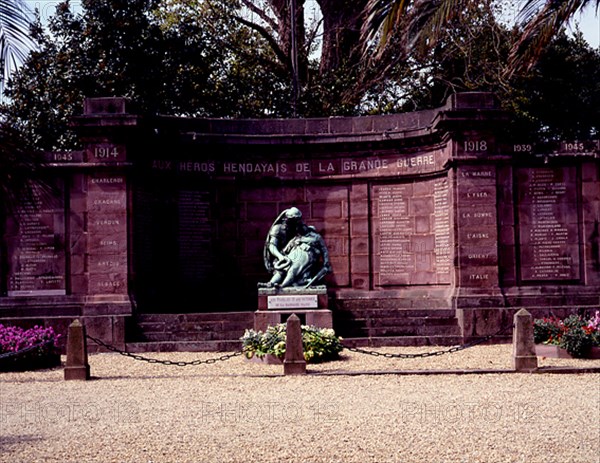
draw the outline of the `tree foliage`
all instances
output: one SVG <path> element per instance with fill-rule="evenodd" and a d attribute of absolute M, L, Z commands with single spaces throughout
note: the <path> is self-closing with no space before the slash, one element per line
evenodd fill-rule
<path fill-rule="evenodd" d="M 507 107 L 515 112 L 517 120 L 514 133 L 523 136 L 533 136 L 542 141 L 598 139 L 600 132 L 600 51 L 590 47 L 579 32 L 572 38 L 563 33 L 553 39 L 539 59 L 537 63 L 525 77 L 515 77 L 513 85 L 502 97 Z"/>
<path fill-rule="evenodd" d="M 464 17 L 464 12 L 483 6 L 487 3 L 479 0 L 368 0 L 366 19 L 362 29 L 366 42 L 378 40 L 380 51 L 390 46 L 395 46 L 390 39 L 395 36 L 401 36 L 402 53 L 407 53 L 410 48 L 424 44 L 430 47 L 436 46 L 448 24 Z M 569 21 L 588 6 L 595 5 L 597 11 L 600 6 L 600 0 L 526 0 L 521 6 L 519 14 L 519 25 L 518 34 L 512 42 L 509 65 L 505 68 L 507 73 L 529 69 L 534 66 L 541 54 L 556 35 L 562 32 Z"/>
<path fill-rule="evenodd" d="M 45 29 L 38 21 L 31 34 L 38 48 L 31 53 L 22 67 L 9 84 L 5 94 L 11 99 L 3 110 L 10 123 L 21 130 L 38 148 L 48 150 L 68 148 L 76 142 L 68 127 L 68 117 L 80 114 L 85 97 L 118 95 L 130 98 L 142 114 L 169 114 L 197 116 L 247 117 L 287 112 L 280 89 L 287 85 L 279 69 L 271 67 L 265 57 L 270 52 L 254 33 L 233 20 L 224 23 L 224 12 L 208 9 L 204 15 L 180 16 L 177 9 L 159 8 L 158 0 L 118 0 L 106 1 L 82 0 L 83 14 L 73 14 L 68 1 L 61 3 Z M 222 8 L 230 8 L 229 1 L 222 1 Z M 225 34 L 217 28 L 225 28 Z"/>
<path fill-rule="evenodd" d="M 225 117 L 288 117 L 292 115 L 288 1 L 266 0 L 82 0 L 83 13 L 74 14 L 65 0 L 45 28 L 37 21 L 32 36 L 37 46 L 8 86 L 6 94 L 11 100 L 2 110 L 7 121 L 38 148 L 46 150 L 65 149 L 75 146 L 76 141 L 67 124 L 70 118 L 81 113 L 84 97 L 116 95 L 130 97 L 142 114 Z M 434 42 L 417 39 L 408 53 L 400 33 L 387 36 L 389 46 L 378 50 L 373 35 L 362 45 L 356 27 L 367 20 L 356 5 L 342 13 L 330 12 L 335 5 L 343 9 L 343 1 L 319 2 L 323 9 L 322 49 L 317 47 L 319 23 L 307 23 L 300 29 L 301 91 L 296 110 L 303 117 L 386 113 L 440 106 L 451 93 L 462 91 L 493 91 L 519 116 L 518 128 L 548 138 L 551 132 L 586 138 L 597 134 L 598 54 L 582 41 L 563 37 L 552 44 L 538 66 L 522 74 L 507 74 L 511 47 L 520 34 L 497 21 L 498 0 L 464 1 L 465 8 L 449 22 L 424 15 L 421 21 L 439 23 Z M 328 27 L 337 27 L 339 34 L 326 39 Z M 408 16 L 399 16 L 405 27 L 411 27 Z M 567 120 L 560 115 L 566 111 L 573 114 Z M 298 0 L 299 8 L 306 7 L 306 2 Z"/>
<path fill-rule="evenodd" d="M 535 64 L 554 37 L 562 32 L 570 20 L 577 14 L 589 6 L 595 5 L 596 13 L 600 7 L 600 0 L 527 0 L 522 6 L 519 16 L 521 32 L 511 51 L 511 62 L 510 71 L 522 68 L 530 68 Z"/>

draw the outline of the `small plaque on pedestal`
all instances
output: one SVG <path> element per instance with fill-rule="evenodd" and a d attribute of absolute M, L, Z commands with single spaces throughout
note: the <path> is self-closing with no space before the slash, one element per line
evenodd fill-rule
<path fill-rule="evenodd" d="M 289 295 L 271 296 L 267 296 L 267 309 L 283 309 L 306 308 L 318 308 L 318 296 L 316 295 Z"/>
<path fill-rule="evenodd" d="M 327 309 L 327 290 L 325 285 L 321 285 L 308 288 L 295 287 L 279 288 L 258 288 L 258 310 L 277 310 L 300 309 Z"/>
<path fill-rule="evenodd" d="M 282 288 L 258 288 L 258 309 L 255 313 L 254 320 L 254 329 L 258 331 L 264 331 L 267 327 L 286 322 L 287 318 L 295 312 L 303 324 L 316 326 L 322 328 L 332 328 L 332 313 L 328 309 L 327 290 L 325 285 L 307 288 L 294 287 Z"/>

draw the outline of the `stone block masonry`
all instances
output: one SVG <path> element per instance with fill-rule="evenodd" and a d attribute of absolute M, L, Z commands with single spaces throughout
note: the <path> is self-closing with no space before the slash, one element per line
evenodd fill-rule
<path fill-rule="evenodd" d="M 463 341 L 493 333 L 510 321 L 517 309 L 526 308 L 534 316 L 600 306 L 600 202 L 598 144 L 586 144 L 586 152 L 572 152 L 565 143 L 539 151 L 525 140 L 511 140 L 503 128 L 509 117 L 490 94 L 474 93 L 453 95 L 443 108 L 401 115 L 295 120 L 226 120 L 159 117 L 148 119 L 130 113 L 126 99 L 89 99 L 83 115 L 73 121 L 84 149 L 70 153 L 48 153 L 47 175 L 57 183 L 55 198 L 38 197 L 38 204 L 22 204 L 23 215 L 6 219 L 0 247 L 0 320 L 26 324 L 33 320 L 62 327 L 63 332 L 74 317 L 82 317 L 97 338 L 122 346 L 130 339 L 144 339 L 136 320 L 149 313 L 222 313 L 222 324 L 211 321 L 211 341 L 226 335 L 226 313 L 257 311 L 257 283 L 268 279 L 262 256 L 266 235 L 275 217 L 285 208 L 295 206 L 326 240 L 334 271 L 326 277 L 326 306 L 333 311 L 333 326 L 345 337 L 386 337 L 399 344 L 398 337 L 431 343 Z"/>

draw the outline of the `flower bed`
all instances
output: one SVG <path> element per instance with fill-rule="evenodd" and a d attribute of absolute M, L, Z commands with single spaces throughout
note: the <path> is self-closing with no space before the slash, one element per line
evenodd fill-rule
<path fill-rule="evenodd" d="M 252 330 L 247 330 L 241 338 L 243 345 L 243 351 L 248 360 L 256 357 L 260 359 L 267 359 L 266 363 L 274 363 L 275 359 L 283 360 L 285 356 L 286 344 L 286 325 L 282 323 L 277 325 L 268 327 L 265 332 Z M 337 359 L 343 348 L 340 337 L 336 336 L 332 329 L 318 328 L 311 326 L 302 325 L 301 329 L 305 361 L 314 363 Z"/>
<path fill-rule="evenodd" d="M 536 344 L 541 345 L 537 351 L 538 355 L 560 357 L 561 355 L 559 350 L 555 349 L 544 348 L 544 346 L 554 346 L 564 350 L 570 356 L 576 358 L 589 358 L 596 354 L 597 348 L 600 348 L 600 311 L 597 311 L 593 317 L 588 317 L 580 315 L 571 315 L 563 320 L 553 317 L 534 320 L 534 340 Z"/>
<path fill-rule="evenodd" d="M 22 371 L 43 368 L 50 368 L 60 365 L 60 355 L 57 349 L 59 335 L 57 335 L 51 327 L 45 328 L 37 326 L 26 330 L 16 326 L 5 326 L 0 323 L 0 371 Z"/>

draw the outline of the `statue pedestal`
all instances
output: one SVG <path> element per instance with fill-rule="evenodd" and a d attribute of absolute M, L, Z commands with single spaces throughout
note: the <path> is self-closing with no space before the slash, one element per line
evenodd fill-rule
<path fill-rule="evenodd" d="M 258 331 L 265 331 L 267 327 L 281 323 L 285 323 L 290 315 L 295 313 L 300 319 L 302 324 L 315 326 L 321 328 L 333 328 L 332 313 L 328 308 L 327 293 L 326 287 L 322 285 L 309 288 L 300 288 L 296 287 L 286 288 L 258 288 L 258 309 L 254 315 L 254 329 Z"/>

